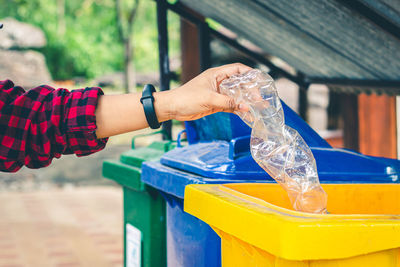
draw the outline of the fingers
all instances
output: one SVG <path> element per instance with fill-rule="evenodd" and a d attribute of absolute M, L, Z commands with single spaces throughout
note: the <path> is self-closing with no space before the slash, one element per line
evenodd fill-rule
<path fill-rule="evenodd" d="M 239 63 L 232 63 L 234 64 L 229 64 L 218 67 L 218 72 L 220 72 L 229 76 L 236 74 L 239 74 L 252 70 L 252 68 L 243 64 Z"/>
<path fill-rule="evenodd" d="M 219 86 L 224 79 L 228 78 L 233 75 L 238 74 L 244 73 L 248 71 L 252 70 L 252 68 L 240 63 L 233 63 L 235 64 L 231 64 L 218 67 L 208 70 L 211 71 L 213 76 L 212 78 L 213 84 L 212 83 L 213 89 L 213 90 L 219 93 L 219 91 L 220 93 Z"/>
<path fill-rule="evenodd" d="M 239 109 L 238 111 L 244 112 L 248 112 L 249 110 L 249 106 L 245 104 L 242 103 L 238 105 Z"/>
<path fill-rule="evenodd" d="M 234 99 L 224 95 L 218 94 L 216 94 L 212 101 L 212 108 L 216 110 L 214 111 L 233 112 L 238 108 L 234 100 Z"/>
<path fill-rule="evenodd" d="M 216 83 L 214 89 L 217 93 L 213 99 L 214 108 L 218 111 L 231 112 L 239 111 L 246 112 L 250 110 L 246 104 L 235 103 L 234 99 L 225 95 L 220 94 L 219 86 L 222 81 L 227 78 L 233 75 L 240 74 L 250 71 L 252 68 L 243 64 L 239 63 L 232 64 L 226 65 L 212 69 L 214 73 L 214 80 Z"/>
<path fill-rule="evenodd" d="M 211 104 L 213 109 L 216 111 L 214 112 L 221 112 L 219 111 L 226 112 L 232 112 L 239 111 L 246 112 L 248 111 L 248 107 L 246 105 L 242 104 L 237 104 L 234 99 L 225 95 L 219 94 L 215 94 L 212 99 L 213 99 Z"/>
<path fill-rule="evenodd" d="M 246 72 L 252 70 L 252 68 L 243 64 L 239 63 L 233 63 L 235 64 L 230 64 L 218 67 L 215 70 L 215 79 L 218 85 L 225 79 L 233 75 L 237 74 L 241 74 Z"/>

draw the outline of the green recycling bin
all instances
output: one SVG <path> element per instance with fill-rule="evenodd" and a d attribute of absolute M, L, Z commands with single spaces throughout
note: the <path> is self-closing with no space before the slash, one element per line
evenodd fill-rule
<path fill-rule="evenodd" d="M 162 267 L 166 266 L 166 214 L 165 201 L 161 195 L 153 188 L 141 182 L 141 168 L 142 162 L 150 160 L 157 160 L 167 151 L 173 148 L 174 144 L 170 141 L 157 141 L 148 146 L 135 149 L 133 139 L 132 150 L 122 153 L 119 160 L 106 160 L 103 164 L 103 176 L 113 180 L 120 184 L 123 188 L 124 222 L 124 266 L 158 267 Z"/>

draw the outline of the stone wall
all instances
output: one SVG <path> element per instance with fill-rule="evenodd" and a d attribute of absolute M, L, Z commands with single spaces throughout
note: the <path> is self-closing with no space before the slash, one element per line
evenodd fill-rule
<path fill-rule="evenodd" d="M 52 79 L 47 67 L 44 56 L 40 53 L 32 49 L 40 48 L 46 45 L 46 40 L 43 31 L 38 28 L 28 24 L 20 22 L 12 18 L 7 18 L 2 20 L 4 27 L 0 31 L 0 80 L 10 79 L 17 85 L 23 86 L 27 89 L 40 85 L 50 83 Z"/>

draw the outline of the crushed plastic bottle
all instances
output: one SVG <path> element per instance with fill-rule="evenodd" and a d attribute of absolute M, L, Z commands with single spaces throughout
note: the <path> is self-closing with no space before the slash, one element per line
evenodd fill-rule
<path fill-rule="evenodd" d="M 327 195 L 320 185 L 315 160 L 313 155 L 310 149 L 298 132 L 285 124 L 284 114 L 273 79 L 268 74 L 256 69 L 240 75 L 235 75 L 223 81 L 220 85 L 220 93 L 227 95 L 235 99 L 236 103 L 245 103 L 249 108 L 249 112 L 237 112 L 241 119 L 252 128 L 250 148 L 252 156 L 257 163 L 273 178 L 285 189 L 295 210 L 314 213 L 326 213 L 327 199 Z"/>

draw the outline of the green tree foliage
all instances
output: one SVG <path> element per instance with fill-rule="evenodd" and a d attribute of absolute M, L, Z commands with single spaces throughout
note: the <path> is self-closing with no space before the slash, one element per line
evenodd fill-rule
<path fill-rule="evenodd" d="M 92 78 L 105 73 L 123 70 L 123 48 L 118 36 L 114 0 L 0 0 L 0 18 L 13 17 L 20 21 L 30 23 L 39 27 L 44 31 L 47 39 L 47 46 L 42 50 L 46 58 L 51 73 L 54 79 L 68 79 L 78 76 Z M 158 67 L 157 42 L 156 11 L 155 1 L 149 0 L 143 0 L 140 6 L 137 19 L 134 26 L 135 67 L 137 71 L 156 71 Z M 179 22 L 177 17 L 169 14 L 170 34 L 170 48 L 172 56 L 178 54 Z M 60 2 L 65 5 L 64 13 L 60 15 Z M 63 22 L 65 23 L 65 30 L 61 29 Z"/>

